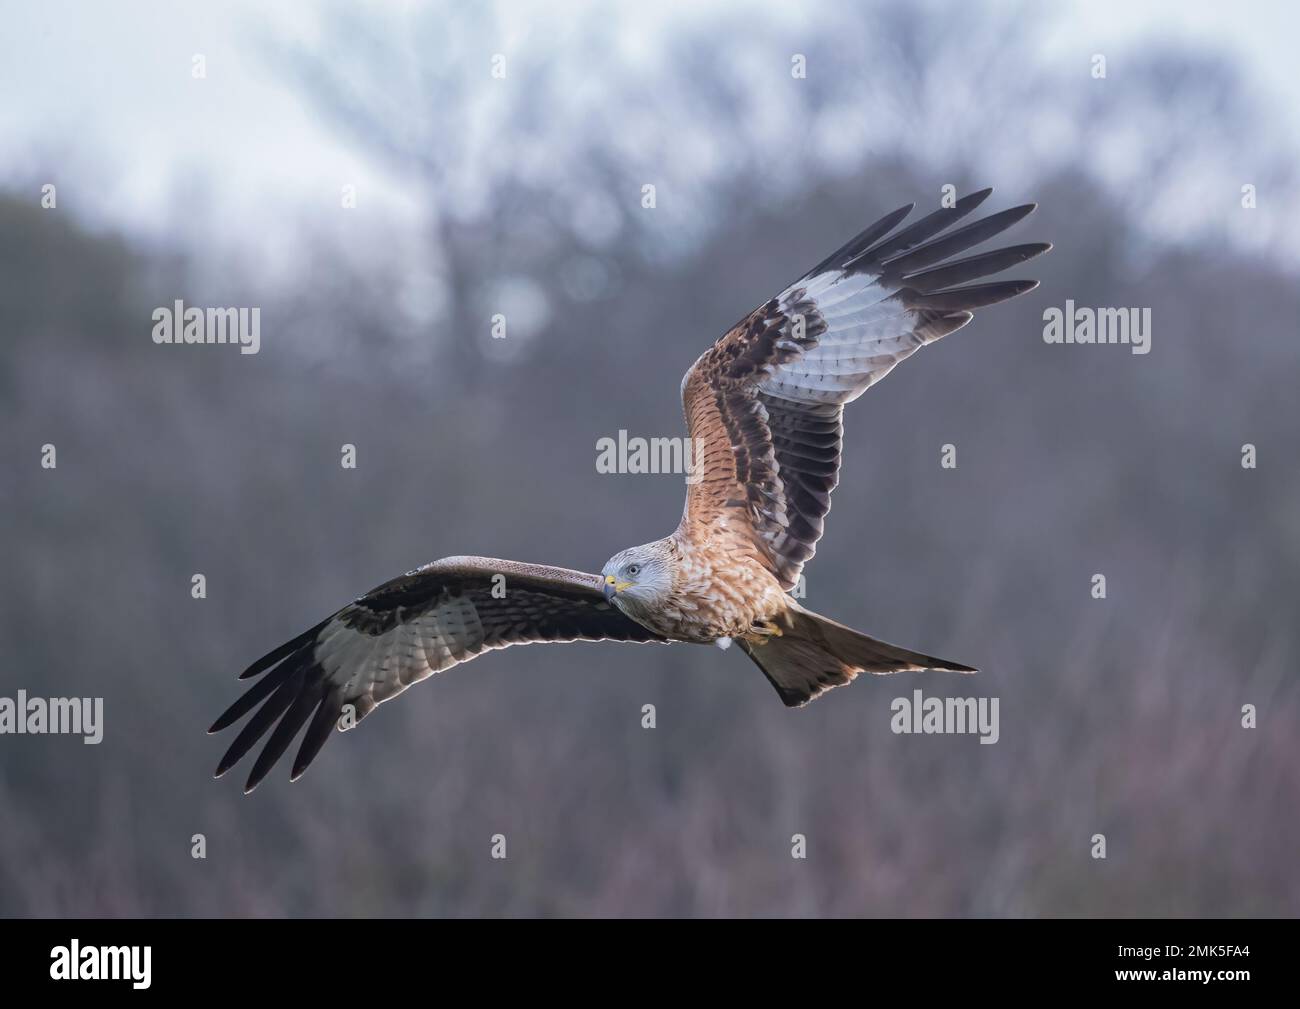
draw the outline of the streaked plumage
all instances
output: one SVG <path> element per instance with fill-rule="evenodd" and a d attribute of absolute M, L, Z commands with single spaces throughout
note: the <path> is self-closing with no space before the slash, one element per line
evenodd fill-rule
<path fill-rule="evenodd" d="M 241 677 L 263 677 L 212 725 L 216 732 L 253 713 L 217 767 L 220 776 L 270 731 L 246 784 L 251 791 L 306 726 L 291 777 L 302 774 L 336 726 L 347 728 L 418 680 L 490 650 L 514 644 L 584 640 L 713 642 L 731 638 L 760 666 L 787 705 L 799 705 L 861 673 L 927 669 L 974 672 L 968 667 L 890 645 L 805 610 L 787 594 L 817 547 L 839 475 L 844 407 L 917 349 L 966 325 L 974 311 L 1035 288 L 1037 281 L 1015 280 L 969 284 L 1047 251 L 1049 244 L 1020 245 L 953 259 L 1025 217 L 1034 205 L 1017 207 L 953 228 L 991 194 L 986 188 L 897 231 L 912 206 L 888 214 L 737 324 L 694 362 L 681 384 L 688 434 L 702 446 L 702 477 L 689 487 L 681 523 L 671 536 L 611 557 L 600 575 L 480 557 L 454 557 L 434 562 L 384 584 L 252 664 Z"/>

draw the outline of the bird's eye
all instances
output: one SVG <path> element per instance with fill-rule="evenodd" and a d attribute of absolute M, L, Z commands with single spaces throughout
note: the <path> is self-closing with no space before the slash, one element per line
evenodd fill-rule
<path fill-rule="evenodd" d="M 635 577 L 639 574 L 641 569 L 640 565 L 635 563 L 627 566 L 626 572 L 629 577 Z"/>

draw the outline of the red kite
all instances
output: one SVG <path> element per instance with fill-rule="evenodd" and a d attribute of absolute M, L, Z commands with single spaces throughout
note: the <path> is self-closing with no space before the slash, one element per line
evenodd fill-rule
<path fill-rule="evenodd" d="M 689 487 L 682 520 L 671 536 L 614 554 L 598 575 L 476 556 L 441 559 L 385 583 L 252 664 L 240 678 L 262 677 L 211 726 L 214 733 L 255 712 L 219 762 L 219 777 L 271 731 L 248 777 L 247 790 L 256 787 L 306 724 L 291 778 L 304 772 L 337 725 L 347 729 L 414 683 L 489 650 L 527 643 L 596 640 L 737 644 L 763 671 L 787 706 L 801 705 L 859 674 L 931 669 L 974 672 L 970 667 L 887 644 L 801 607 L 789 594 L 821 536 L 841 464 L 843 408 L 912 353 L 971 322 L 973 310 L 1011 299 L 1038 286 L 1035 280 L 975 282 L 1050 250 L 1049 243 L 1023 244 L 953 259 L 1023 219 L 1036 205 L 1011 208 L 958 228 L 950 228 L 988 198 L 985 188 L 896 232 L 912 205 L 888 214 L 735 325 L 686 372 L 681 391 L 688 432 L 699 448 L 702 471 Z"/>

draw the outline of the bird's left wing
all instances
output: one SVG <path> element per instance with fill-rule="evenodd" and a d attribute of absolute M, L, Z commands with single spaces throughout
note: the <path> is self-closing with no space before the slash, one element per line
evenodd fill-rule
<path fill-rule="evenodd" d="M 973 319 L 972 310 L 1014 298 L 1038 285 L 1031 279 L 968 284 L 1050 250 L 1046 243 L 1017 245 L 953 259 L 1016 223 L 1034 209 L 1033 204 L 1011 208 L 949 231 L 991 193 L 985 188 L 896 231 L 911 205 L 886 215 L 735 326 L 698 359 L 682 380 L 683 405 L 699 468 L 691 481 L 679 534 L 693 541 L 708 538 L 756 553 L 787 590 L 793 587 L 821 535 L 839 473 L 843 408 L 920 347 L 957 330 Z"/>
<path fill-rule="evenodd" d="M 251 791 L 283 754 L 306 723 L 308 727 L 292 767 L 292 779 L 300 777 L 337 726 L 350 727 L 380 704 L 434 673 L 472 659 L 485 651 L 524 643 L 610 640 L 640 642 L 665 640 L 623 614 L 605 599 L 600 576 L 571 570 L 482 557 L 451 557 L 429 564 L 383 584 L 252 664 L 240 678 L 262 677 L 212 725 L 210 732 L 220 731 L 257 709 L 220 761 L 216 773 L 220 777 L 275 727 L 248 776 L 246 790 Z"/>

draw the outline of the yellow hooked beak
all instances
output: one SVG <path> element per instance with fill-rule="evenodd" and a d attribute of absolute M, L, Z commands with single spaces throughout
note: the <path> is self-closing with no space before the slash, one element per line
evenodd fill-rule
<path fill-rule="evenodd" d="M 633 585 L 633 582 L 618 581 L 613 575 L 607 575 L 604 581 L 603 592 L 606 600 L 612 600 L 616 594 L 625 590 Z"/>

